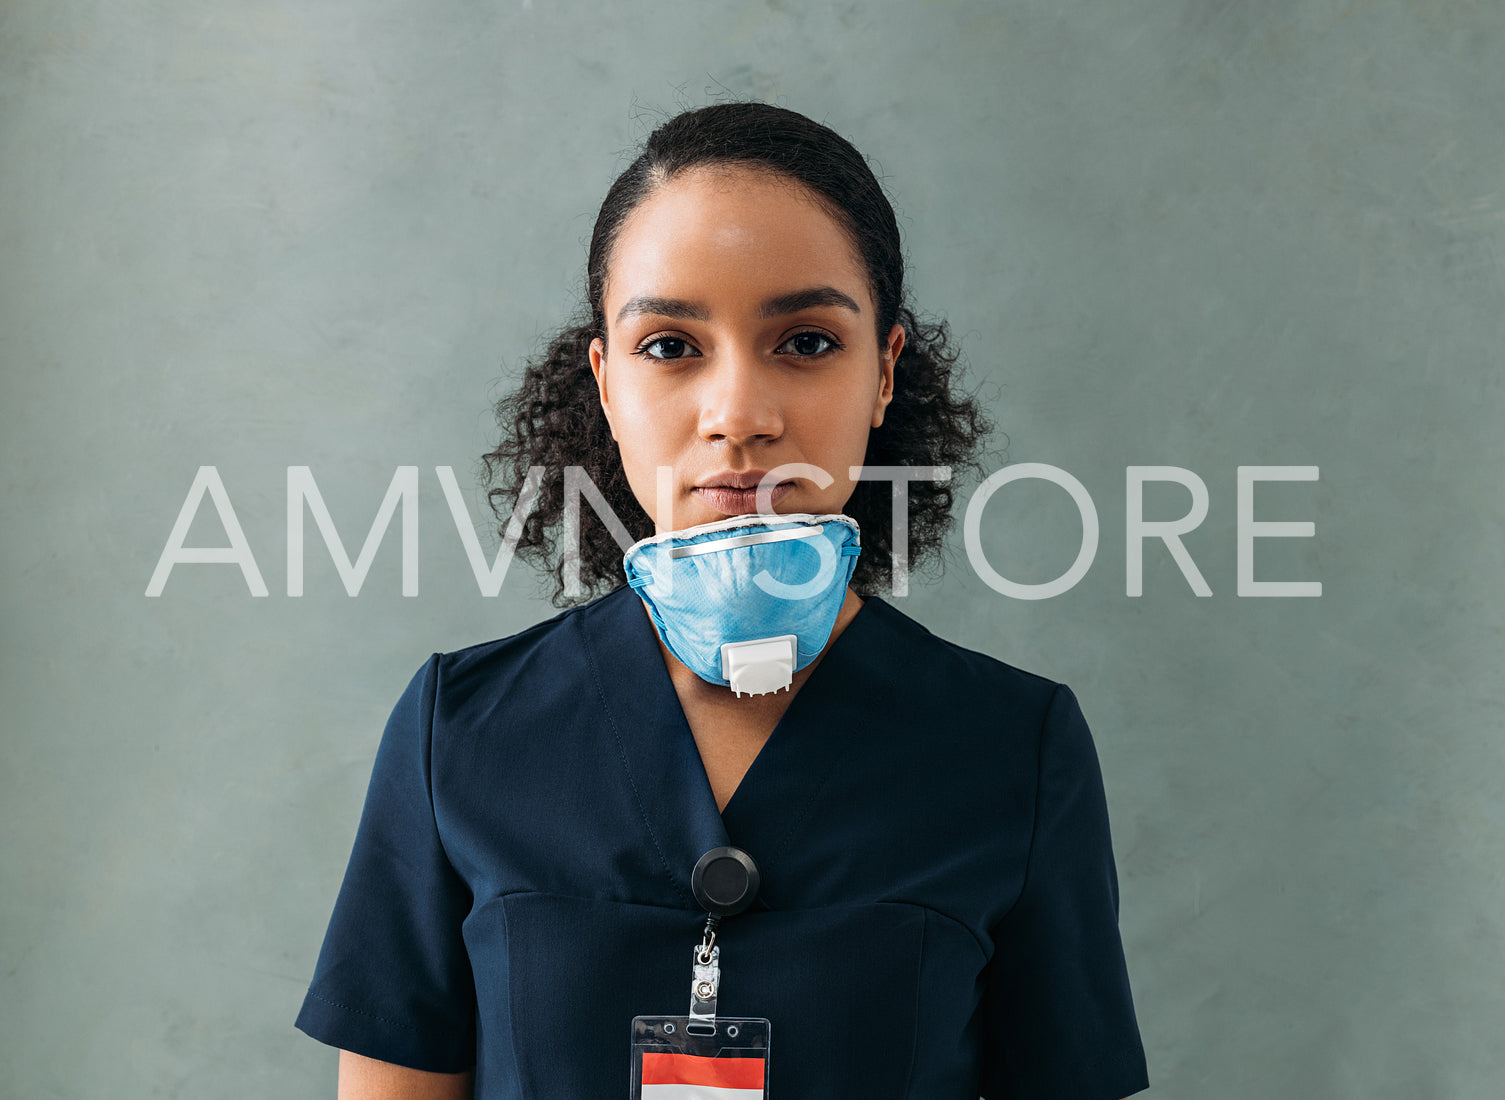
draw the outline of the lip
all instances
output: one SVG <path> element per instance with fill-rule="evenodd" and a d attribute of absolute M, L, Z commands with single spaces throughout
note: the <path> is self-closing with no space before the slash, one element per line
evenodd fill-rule
<path fill-rule="evenodd" d="M 757 487 L 766 474 L 763 470 L 736 471 L 726 470 L 708 476 L 692 489 L 696 496 L 714 510 L 728 516 L 756 513 L 758 509 Z M 775 511 L 779 501 L 795 488 L 794 480 L 790 479 L 772 486 L 768 506 L 769 511 Z"/>
<path fill-rule="evenodd" d="M 707 476 L 695 484 L 696 488 L 719 487 L 742 489 L 755 488 L 767 474 L 767 470 L 751 469 L 744 471 L 737 471 L 726 469 Z"/>

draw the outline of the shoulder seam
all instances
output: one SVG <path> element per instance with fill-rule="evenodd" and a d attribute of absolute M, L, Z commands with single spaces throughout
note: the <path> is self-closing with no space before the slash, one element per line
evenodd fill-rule
<path fill-rule="evenodd" d="M 1025 861 L 1025 867 L 1018 895 L 999 919 L 999 923 L 1005 921 L 1027 892 L 1033 868 L 1033 855 L 1038 832 L 1040 810 L 1045 732 L 1064 684 L 1057 683 L 1044 710 L 1037 735 L 1036 758 L 1036 782 L 1031 817 L 1030 839 Z"/>
<path fill-rule="evenodd" d="M 424 757 L 425 791 L 429 805 L 435 840 L 451 872 L 464 881 L 446 847 L 444 837 L 438 823 L 434 795 L 433 770 L 433 755 L 434 727 L 440 681 L 440 671 L 443 654 L 436 652 L 430 656 L 428 664 L 432 666 L 432 690 L 427 714 L 424 720 L 426 728 L 423 747 Z"/>

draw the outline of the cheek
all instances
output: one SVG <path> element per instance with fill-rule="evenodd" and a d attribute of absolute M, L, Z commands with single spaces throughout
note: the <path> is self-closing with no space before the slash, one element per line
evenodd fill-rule
<path fill-rule="evenodd" d="M 669 407 L 660 395 L 656 396 L 639 386 L 624 386 L 613 394 L 613 427 L 624 471 L 635 494 L 646 506 L 655 494 L 658 465 L 675 465 L 677 459 L 676 430 L 665 415 Z"/>
<path fill-rule="evenodd" d="M 839 393 L 834 392 L 802 403 L 801 429 L 802 451 L 812 456 L 809 460 L 830 474 L 834 480 L 827 493 L 848 495 L 857 482 L 850 476 L 850 467 L 863 465 L 871 422 L 871 395 L 853 386 L 844 386 Z"/>
<path fill-rule="evenodd" d="M 832 447 L 849 451 L 855 448 L 860 459 L 871 424 L 874 393 L 864 380 L 846 380 L 838 390 L 808 403 L 811 415 L 820 421 L 822 432 Z"/>

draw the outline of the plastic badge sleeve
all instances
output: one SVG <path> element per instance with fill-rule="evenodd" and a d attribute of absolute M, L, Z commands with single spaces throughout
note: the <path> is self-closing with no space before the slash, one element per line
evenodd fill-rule
<path fill-rule="evenodd" d="M 688 1030 L 691 1020 L 688 1016 L 637 1016 L 632 1021 L 630 1100 L 767 1100 L 770 1022 L 762 1018 L 716 1017 L 713 1033 L 695 1033 Z"/>

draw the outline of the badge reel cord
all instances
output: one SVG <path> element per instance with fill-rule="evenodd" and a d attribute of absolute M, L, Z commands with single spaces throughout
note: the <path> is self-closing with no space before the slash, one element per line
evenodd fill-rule
<path fill-rule="evenodd" d="M 689 1021 L 685 1030 L 701 1034 L 715 1034 L 720 972 L 719 963 L 720 947 L 715 942 L 722 919 L 742 912 L 755 901 L 760 882 L 759 871 L 751 856 L 736 847 L 724 846 L 707 851 L 697 862 L 691 875 L 691 889 L 697 903 L 708 912 L 701 943 L 694 948 Z"/>

